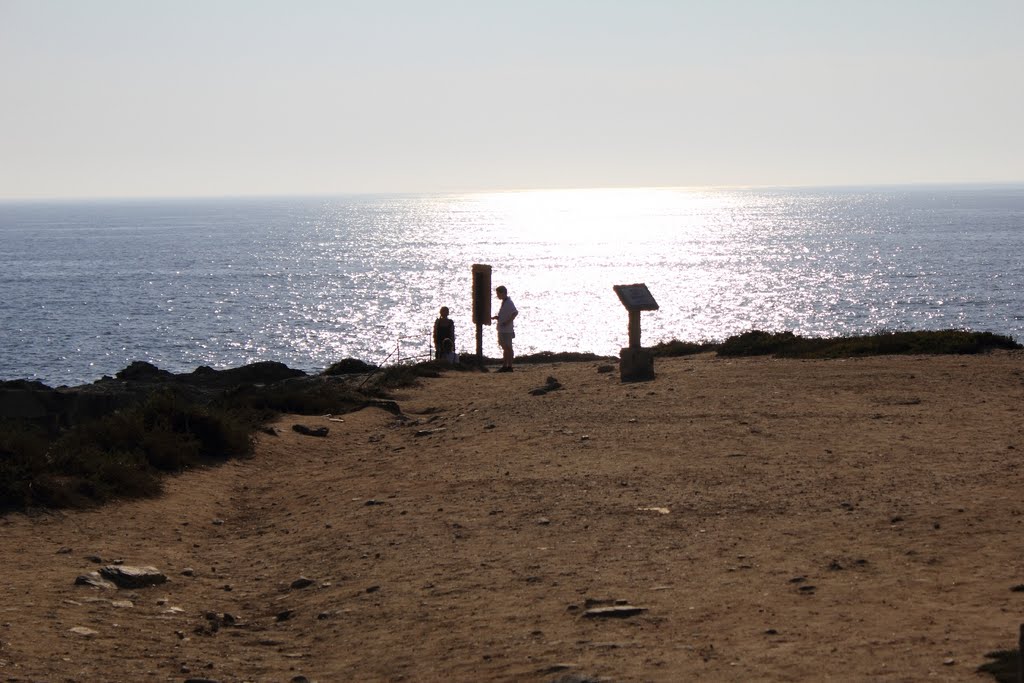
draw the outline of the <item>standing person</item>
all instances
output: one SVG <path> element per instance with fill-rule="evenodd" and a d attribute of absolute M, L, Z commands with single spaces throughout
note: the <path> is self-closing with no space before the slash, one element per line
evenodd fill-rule
<path fill-rule="evenodd" d="M 502 302 L 497 315 L 492 317 L 497 323 L 498 344 L 502 348 L 503 354 L 502 366 L 497 372 L 513 372 L 512 363 L 514 355 L 513 347 L 514 329 L 513 321 L 519 313 L 514 304 L 507 294 L 506 286 L 497 286 L 496 291 L 496 296 Z"/>
<path fill-rule="evenodd" d="M 439 312 L 440 316 L 436 319 L 433 329 L 433 336 L 435 355 L 435 359 L 441 359 L 446 340 L 450 341 L 452 352 L 455 348 L 455 330 L 454 321 L 448 317 L 449 313 L 449 307 L 441 307 Z"/>

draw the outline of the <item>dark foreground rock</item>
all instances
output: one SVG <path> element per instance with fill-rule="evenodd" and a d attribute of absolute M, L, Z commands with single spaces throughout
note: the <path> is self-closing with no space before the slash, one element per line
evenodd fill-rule
<path fill-rule="evenodd" d="M 0 419 L 18 419 L 32 421 L 50 428 L 67 427 L 100 417 L 136 404 L 160 388 L 169 388 L 199 402 L 206 402 L 226 392 L 256 389 L 290 380 L 312 379 L 306 373 L 276 362 L 260 362 L 233 369 L 217 370 L 203 366 L 190 373 L 175 374 L 143 361 L 136 361 L 112 377 L 106 376 L 91 384 L 78 386 L 52 388 L 40 382 L 24 380 L 0 381 Z"/>

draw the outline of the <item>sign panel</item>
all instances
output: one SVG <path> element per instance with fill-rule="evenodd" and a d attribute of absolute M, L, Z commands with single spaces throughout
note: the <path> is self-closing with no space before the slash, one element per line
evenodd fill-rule
<path fill-rule="evenodd" d="M 645 311 L 658 310 L 659 307 L 646 285 L 641 283 L 626 285 L 615 285 L 613 288 L 625 308 L 630 312 L 637 311 Z"/>

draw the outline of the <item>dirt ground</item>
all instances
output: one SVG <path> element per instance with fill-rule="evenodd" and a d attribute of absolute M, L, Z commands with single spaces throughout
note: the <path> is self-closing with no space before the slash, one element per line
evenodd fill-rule
<path fill-rule="evenodd" d="M 451 372 L 397 395 L 405 419 L 375 407 L 333 418 L 285 416 L 276 424 L 279 436 L 261 435 L 254 458 L 173 478 L 160 499 L 115 504 L 98 510 L 0 517 L 0 681 L 686 681 L 992 681 L 976 670 L 993 650 L 1015 649 L 1024 607 L 1024 353 L 1004 352 L 980 357 L 896 357 L 833 361 L 721 359 L 711 355 L 658 360 L 653 382 L 625 384 L 594 362 L 520 367 L 512 374 Z M 170 578 L 164 585 L 134 590 L 104 590 L 74 584 L 75 577 L 116 561 L 157 567 Z M 326 439 L 295 433 L 295 423 L 330 428 Z M 562 388 L 533 396 L 552 376 Z"/>

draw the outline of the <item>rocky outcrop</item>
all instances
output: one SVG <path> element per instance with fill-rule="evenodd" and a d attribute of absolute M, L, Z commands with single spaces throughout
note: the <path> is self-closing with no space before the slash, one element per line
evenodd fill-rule
<path fill-rule="evenodd" d="M 307 377 L 306 373 L 277 362 L 260 362 L 233 369 L 217 370 L 203 366 L 190 373 L 174 374 L 145 361 L 136 361 L 112 377 L 106 376 L 91 384 L 74 387 L 51 388 L 43 383 L 25 380 L 0 381 L 0 418 L 28 420 L 52 429 L 66 427 L 103 416 L 138 403 L 158 388 L 169 387 L 185 394 L 193 400 L 208 400 L 225 391 L 263 386 Z"/>

